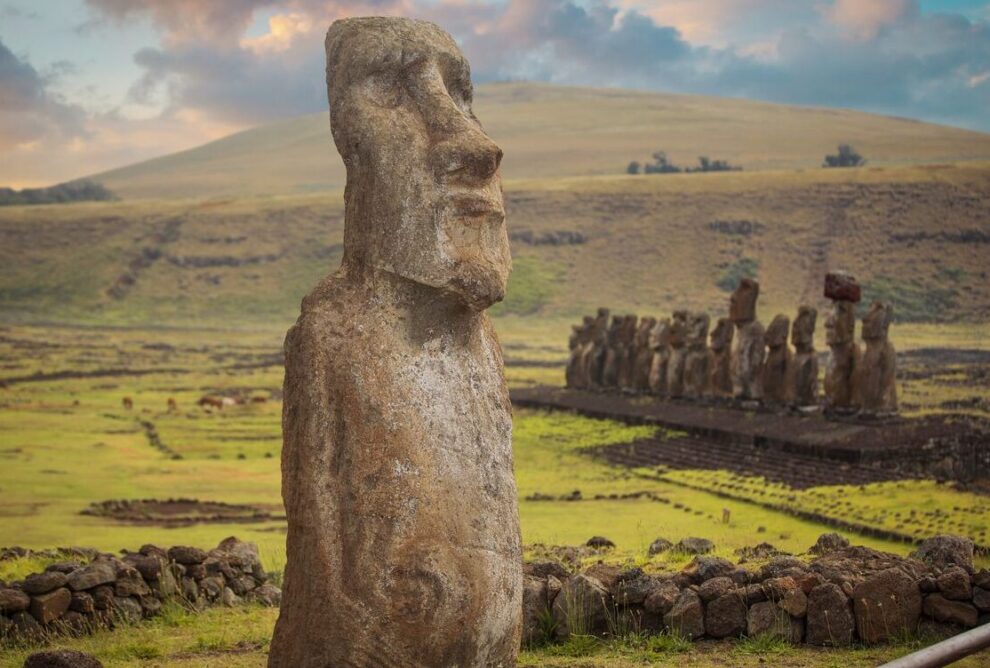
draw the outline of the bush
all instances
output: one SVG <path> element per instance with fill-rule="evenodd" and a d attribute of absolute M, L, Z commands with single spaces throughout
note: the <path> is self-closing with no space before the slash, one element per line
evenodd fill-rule
<path fill-rule="evenodd" d="M 626 170 L 627 174 L 639 174 L 641 166 L 639 162 L 634 160 L 629 163 Z"/>
<path fill-rule="evenodd" d="M 866 160 L 848 144 L 840 144 L 838 147 L 838 154 L 825 155 L 823 167 L 858 167 L 866 164 Z"/>
<path fill-rule="evenodd" d="M 759 265 L 758 261 L 754 259 L 744 257 L 737 260 L 725 268 L 717 280 L 715 285 L 726 292 L 733 292 L 736 288 L 742 278 L 756 278 L 758 273 Z"/>
<path fill-rule="evenodd" d="M 61 203 L 83 201 L 104 201 L 116 199 L 113 193 L 101 184 L 86 180 L 64 183 L 45 188 L 25 189 L 19 191 L 9 188 L 0 188 L 0 206 L 7 205 L 23 205 Z"/>

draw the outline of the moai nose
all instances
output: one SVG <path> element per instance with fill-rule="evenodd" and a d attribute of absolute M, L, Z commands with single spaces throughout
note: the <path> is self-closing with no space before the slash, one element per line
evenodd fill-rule
<path fill-rule="evenodd" d="M 475 128 L 466 127 L 449 139 L 437 143 L 433 148 L 431 157 L 435 174 L 438 179 L 449 181 L 462 181 L 469 184 L 484 184 L 491 180 L 499 168 L 503 152 L 491 139 Z"/>

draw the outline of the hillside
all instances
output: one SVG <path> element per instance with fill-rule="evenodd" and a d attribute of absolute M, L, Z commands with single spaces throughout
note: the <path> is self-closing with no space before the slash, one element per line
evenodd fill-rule
<path fill-rule="evenodd" d="M 733 99 L 608 89 L 575 88 L 529 83 L 507 83 L 478 86 L 474 108 L 487 130 L 505 151 L 504 176 L 508 179 L 524 179 L 619 174 L 631 160 L 647 161 L 655 150 L 664 150 L 676 165 L 695 164 L 699 155 L 724 159 L 747 170 L 818 169 L 825 154 L 834 151 L 838 143 L 851 143 L 875 166 L 990 160 L 990 135 L 903 119 L 843 110 L 800 107 Z M 321 113 L 251 129 L 190 150 L 92 176 L 123 198 L 192 198 L 315 193 L 342 189 L 344 178 L 342 165 L 331 140 L 327 114 Z"/>
<path fill-rule="evenodd" d="M 865 298 L 891 299 L 900 320 L 990 321 L 990 284 L 986 259 L 990 250 L 990 162 L 959 165 L 655 176 L 620 176 L 514 181 L 505 185 L 514 267 L 507 302 L 496 307 L 496 314 L 531 316 L 534 323 L 573 318 L 601 304 L 624 310 L 659 313 L 680 307 L 723 313 L 729 288 L 742 272 L 755 272 L 763 284 L 762 318 L 805 301 L 819 305 L 822 275 L 829 269 L 848 268 L 865 282 Z M 249 326 L 284 330 L 296 315 L 301 297 L 340 262 L 343 224 L 341 198 L 338 194 L 205 202 L 143 201 L 4 208 L 0 217 L 0 321 Z"/>

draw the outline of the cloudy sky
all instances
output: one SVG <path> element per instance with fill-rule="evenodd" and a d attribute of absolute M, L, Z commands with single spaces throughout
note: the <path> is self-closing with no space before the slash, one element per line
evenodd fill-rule
<path fill-rule="evenodd" d="M 332 19 L 355 15 L 402 15 L 436 20 L 456 37 L 472 63 L 475 81 L 524 80 L 710 94 L 790 103 L 853 108 L 990 131 L 990 0 L 0 0 L 0 185 L 20 187 L 53 183 L 193 146 L 243 128 L 326 108 L 322 38 Z"/>

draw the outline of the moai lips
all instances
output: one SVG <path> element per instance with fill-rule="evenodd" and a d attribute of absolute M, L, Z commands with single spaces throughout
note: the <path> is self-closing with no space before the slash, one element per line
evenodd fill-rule
<path fill-rule="evenodd" d="M 333 137 L 346 166 L 344 254 L 341 269 L 324 279 L 304 300 L 301 315 L 286 337 L 283 417 L 282 488 L 288 522 L 287 557 L 282 605 L 269 656 L 271 668 L 321 668 L 333 666 L 514 666 L 520 642 L 522 598 L 521 548 L 511 446 L 511 410 L 500 348 L 485 309 L 504 296 L 510 261 L 498 169 L 502 155 L 472 115 L 469 66 L 451 37 L 432 23 L 396 18 L 358 18 L 336 21 L 327 34 L 327 79 Z"/>

